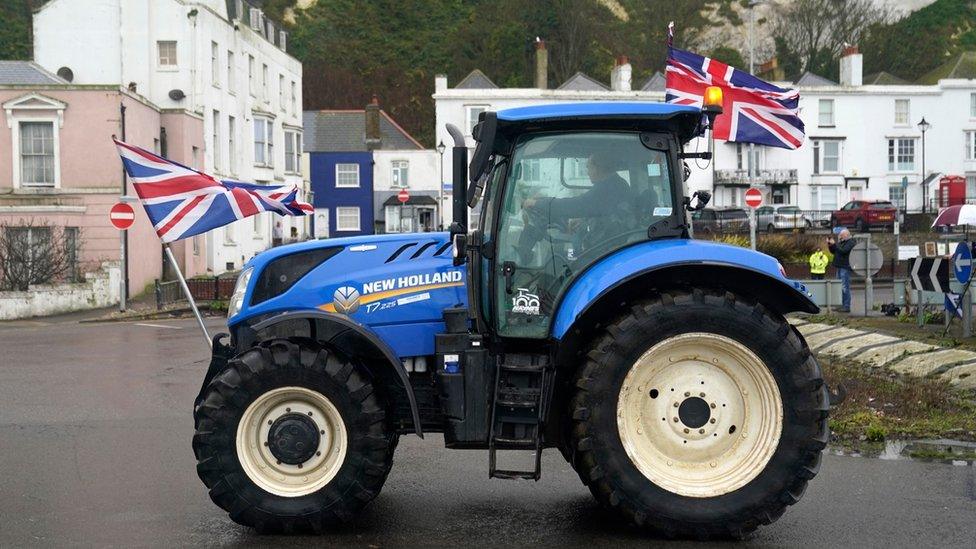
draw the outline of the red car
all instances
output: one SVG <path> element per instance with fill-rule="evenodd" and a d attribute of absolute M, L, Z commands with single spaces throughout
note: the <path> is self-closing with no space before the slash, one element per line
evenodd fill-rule
<path fill-rule="evenodd" d="M 862 232 L 874 227 L 892 228 L 898 212 L 897 208 L 889 201 L 878 201 L 854 200 L 849 202 L 840 209 L 831 213 L 831 227 L 843 226 Z"/>

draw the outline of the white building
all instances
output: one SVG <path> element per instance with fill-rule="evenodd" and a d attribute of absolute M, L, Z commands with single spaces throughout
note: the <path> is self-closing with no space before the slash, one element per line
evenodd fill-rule
<path fill-rule="evenodd" d="M 968 199 L 976 199 L 976 80 L 969 78 L 945 78 L 932 85 L 918 85 L 898 82 L 895 77 L 870 78 L 871 82 L 884 81 L 888 84 L 866 84 L 861 69 L 861 54 L 852 47 L 841 60 L 842 83 L 837 84 L 808 73 L 795 84 L 781 83 L 800 89 L 800 115 L 806 126 L 807 140 L 796 151 L 767 147 L 756 147 L 756 173 L 752 182 L 764 190 L 766 203 L 795 204 L 805 209 L 834 210 L 852 199 L 891 200 L 913 212 L 922 209 L 922 134 L 918 124 L 923 118 L 931 125 L 925 136 L 925 170 L 930 210 L 936 201 L 940 174 L 966 176 Z M 607 101 L 664 101 L 663 79 L 657 74 L 637 90 L 632 86 L 630 64 L 619 58 L 608 88 L 579 73 L 557 89 L 548 89 L 540 74 L 535 88 L 498 88 L 478 70 L 451 89 L 445 76 L 435 77 L 436 138 L 450 144 L 445 124 L 456 124 L 466 135 L 469 147 L 475 145 L 469 134 L 480 112 L 556 102 Z M 689 191 L 712 190 L 714 206 L 742 206 L 744 191 L 751 185 L 747 176 L 749 145 L 716 142 L 714 162 L 688 160 L 692 174 L 688 182 Z M 706 150 L 708 144 L 698 139 L 689 144 L 687 150 Z M 451 157 L 445 154 L 445 177 L 451 178 Z"/>
<path fill-rule="evenodd" d="M 375 219 L 378 227 L 381 222 L 385 233 L 439 230 L 439 226 L 447 227 L 451 221 L 451 208 L 450 195 L 439 191 L 441 157 L 436 150 L 423 149 L 419 150 L 377 150 L 373 151 L 374 171 L 374 203 L 377 208 Z M 401 205 L 396 196 L 402 190 L 406 190 L 410 197 L 408 203 Z M 444 215 L 444 220 L 438 219 L 441 211 Z"/>
<path fill-rule="evenodd" d="M 193 166 L 223 178 L 269 184 L 289 183 L 306 187 L 301 170 L 302 119 L 301 114 L 302 65 L 287 53 L 287 34 L 265 18 L 262 12 L 243 0 L 52 0 L 35 12 L 33 25 L 35 62 L 70 81 L 80 84 L 122 84 L 163 108 L 188 109 L 204 118 L 205 150 L 193 150 Z M 284 238 L 291 236 L 291 226 L 305 233 L 306 221 L 262 213 L 208 234 L 208 267 L 215 273 L 240 267 L 244 261 L 271 245 L 273 221 L 282 220 Z M 158 128 L 129 128 L 130 133 L 159 132 Z M 157 138 L 164 144 L 167 138 L 164 133 Z"/>

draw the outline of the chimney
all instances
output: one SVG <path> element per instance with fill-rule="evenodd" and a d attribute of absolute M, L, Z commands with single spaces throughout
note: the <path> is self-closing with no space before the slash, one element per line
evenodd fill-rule
<path fill-rule="evenodd" d="M 372 151 L 380 148 L 382 142 L 380 128 L 380 108 L 377 96 L 374 94 L 370 102 L 365 108 L 365 142 L 367 150 Z"/>
<path fill-rule="evenodd" d="M 611 89 L 614 91 L 632 91 L 632 67 L 627 56 L 621 55 L 616 58 L 614 67 L 611 73 Z"/>
<path fill-rule="evenodd" d="M 436 74 L 435 77 L 435 92 L 444 91 L 448 89 L 448 79 L 446 75 L 442 74 Z"/>
<path fill-rule="evenodd" d="M 863 82 L 863 56 L 859 52 L 857 45 L 845 45 L 840 61 L 840 84 L 844 86 L 861 86 Z"/>
<path fill-rule="evenodd" d="M 536 61 L 535 70 L 535 87 L 541 89 L 548 89 L 548 53 L 545 41 L 538 36 L 535 40 L 535 57 Z"/>

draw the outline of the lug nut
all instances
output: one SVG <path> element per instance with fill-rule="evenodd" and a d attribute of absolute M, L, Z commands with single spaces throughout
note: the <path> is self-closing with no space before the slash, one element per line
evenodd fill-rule
<path fill-rule="evenodd" d="M 712 409 L 716 408 L 716 404 L 715 403 L 711 403 L 710 406 Z"/>
<path fill-rule="evenodd" d="M 702 399 L 703 398 L 707 395 L 703 392 L 700 392 L 699 395 Z"/>
<path fill-rule="evenodd" d="M 325 434 L 325 430 L 320 430 L 320 434 L 323 435 Z"/>
<path fill-rule="evenodd" d="M 716 419 L 714 418 L 712 418 L 708 421 L 712 424 L 716 423 Z"/>
<path fill-rule="evenodd" d="M 699 434 L 704 434 L 705 432 L 705 430 L 703 429 L 699 429 Z"/>
<path fill-rule="evenodd" d="M 298 468 L 302 468 L 304 466 L 300 463 L 296 466 L 298 466 Z"/>
<path fill-rule="evenodd" d="M 272 420 L 268 420 L 268 425 L 272 425 L 273 423 L 273 421 Z"/>
<path fill-rule="evenodd" d="M 678 406 L 679 408 L 679 404 L 680 403 L 677 402 L 673 403 L 673 407 L 677 408 Z"/>
<path fill-rule="evenodd" d="M 673 420 L 675 423 L 679 422 L 679 418 L 678 417 L 674 417 Z"/>
<path fill-rule="evenodd" d="M 316 456 L 321 456 L 321 452 L 319 451 L 317 451 L 316 454 Z"/>
<path fill-rule="evenodd" d="M 291 408 L 286 408 L 286 412 L 291 412 Z"/>
<path fill-rule="evenodd" d="M 684 394 L 685 397 L 689 397 L 690 396 L 690 392 L 687 392 L 687 390 Z"/>
<path fill-rule="evenodd" d="M 313 414 L 312 410 L 311 412 L 310 410 L 307 414 L 309 415 L 307 416 L 312 416 Z"/>
<path fill-rule="evenodd" d="M 262 444 L 266 447 L 268 446 L 268 442 L 266 441 Z"/>
<path fill-rule="evenodd" d="M 688 428 L 684 428 L 684 433 L 688 434 L 690 432 Z"/>

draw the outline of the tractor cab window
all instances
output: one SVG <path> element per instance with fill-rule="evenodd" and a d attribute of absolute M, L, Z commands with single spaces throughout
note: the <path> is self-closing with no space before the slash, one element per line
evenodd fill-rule
<path fill-rule="evenodd" d="M 674 208 L 667 151 L 650 149 L 643 145 L 637 133 L 607 132 L 540 134 L 527 137 L 518 143 L 511 158 L 505 184 L 499 195 L 495 269 L 496 325 L 500 336 L 546 338 L 556 301 L 575 275 L 600 258 L 629 244 L 647 239 L 648 228 L 652 223 L 671 216 Z"/>

